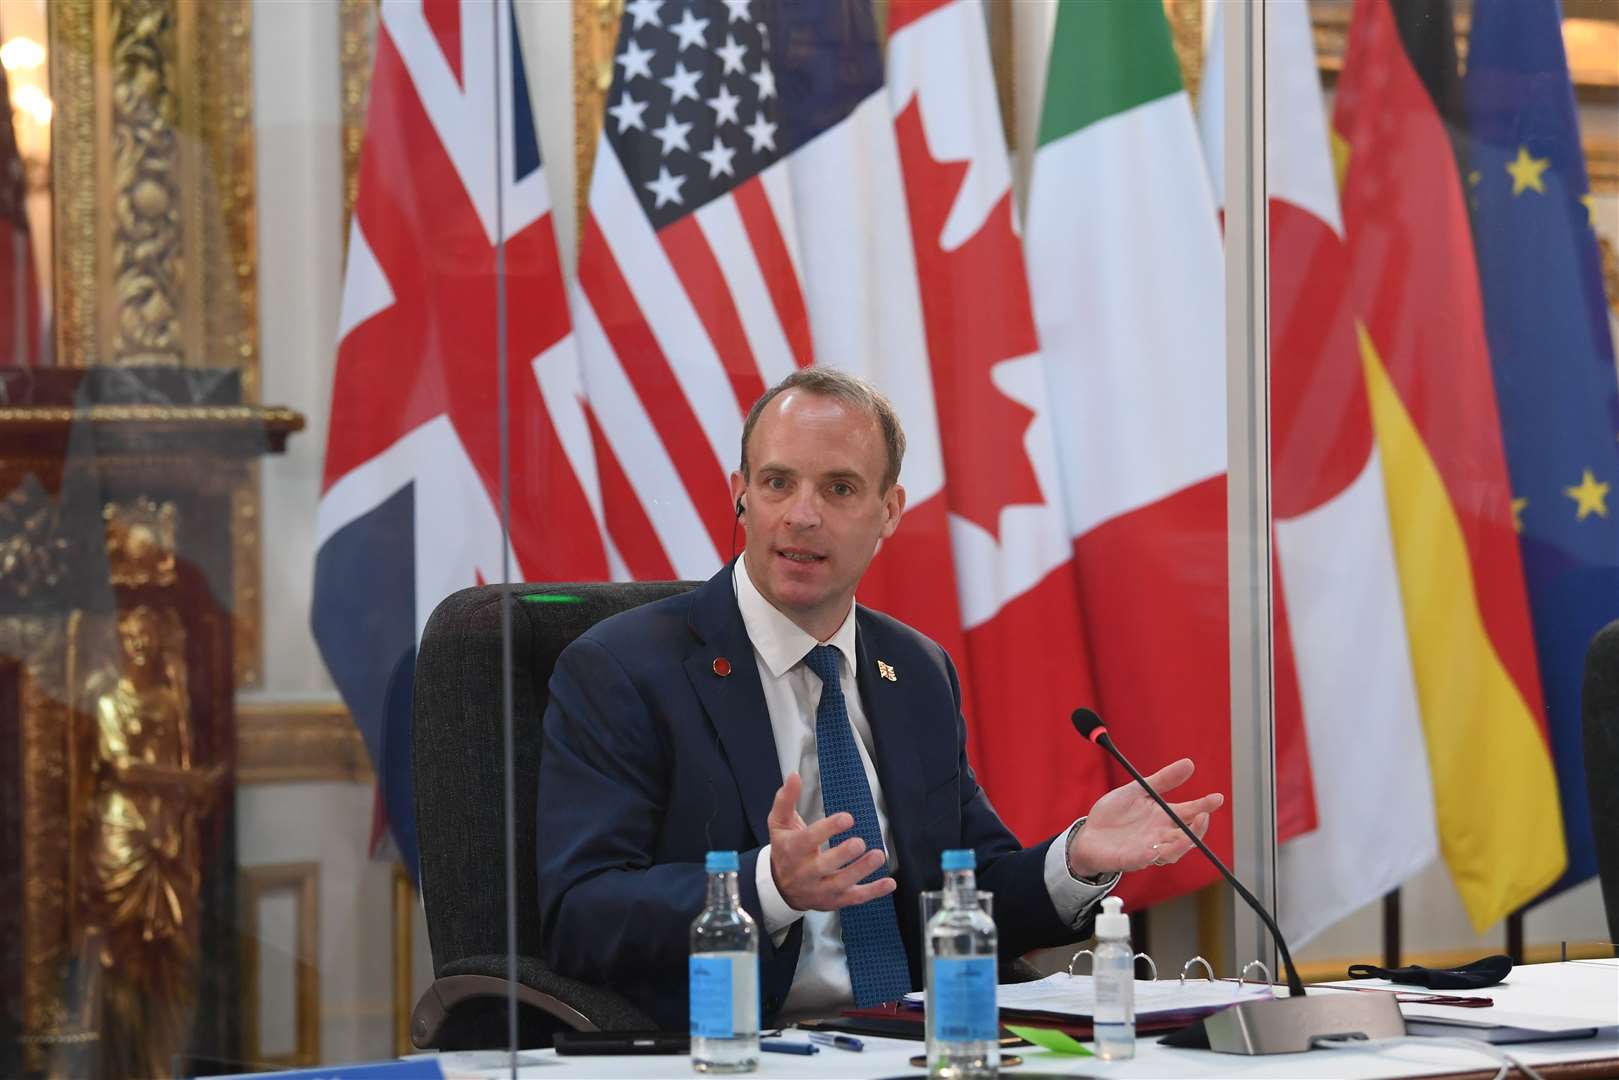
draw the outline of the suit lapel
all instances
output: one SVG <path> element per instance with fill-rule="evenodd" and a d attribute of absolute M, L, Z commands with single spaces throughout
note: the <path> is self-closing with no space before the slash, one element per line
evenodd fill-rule
<path fill-rule="evenodd" d="M 903 865 L 916 859 L 909 846 L 919 824 L 915 819 L 921 808 L 924 782 L 920 744 L 921 732 L 920 719 L 912 714 L 900 672 L 895 679 L 883 678 L 878 662 L 888 663 L 891 653 L 885 649 L 886 639 L 875 620 L 860 618 L 864 610 L 857 607 L 858 631 L 856 640 L 857 676 L 862 702 L 876 747 L 876 766 L 896 844 L 907 846 L 899 854 Z"/>
<path fill-rule="evenodd" d="M 699 641 L 684 663 L 685 672 L 716 731 L 740 793 L 750 827 L 760 845 L 769 843 L 768 816 L 773 799 L 783 780 L 753 648 L 736 603 L 731 576 L 733 567 L 729 565 L 694 592 L 690 626 Z"/>

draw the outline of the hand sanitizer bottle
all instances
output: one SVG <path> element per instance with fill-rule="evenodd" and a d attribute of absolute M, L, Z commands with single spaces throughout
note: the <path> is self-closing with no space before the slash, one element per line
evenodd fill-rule
<path fill-rule="evenodd" d="M 975 853 L 970 850 L 948 850 L 943 853 L 944 886 L 941 909 L 929 920 L 924 932 L 926 993 L 925 1024 L 929 1075 L 950 1080 L 976 1080 L 997 1075 L 999 1064 L 999 1030 L 996 998 L 997 932 L 994 921 L 980 908 L 975 881 Z"/>
<path fill-rule="evenodd" d="M 1102 900 L 1103 913 L 1094 920 L 1097 943 L 1094 953 L 1093 979 L 1095 995 L 1094 1030 L 1098 1057 L 1108 1061 L 1134 1058 L 1135 1053 L 1134 981 L 1134 955 L 1129 943 L 1129 921 L 1122 911 L 1122 899 L 1110 896 Z"/>
<path fill-rule="evenodd" d="M 738 857 L 735 851 L 710 851 L 705 862 L 708 878 L 706 906 L 691 925 L 689 971 L 691 1061 L 696 1072 L 735 1073 L 754 1071 L 759 1065 L 759 1025 L 758 934 L 755 922 L 740 905 L 738 890 Z"/>

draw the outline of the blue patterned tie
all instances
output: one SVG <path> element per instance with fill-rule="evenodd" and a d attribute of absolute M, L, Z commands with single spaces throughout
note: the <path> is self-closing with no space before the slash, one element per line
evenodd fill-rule
<path fill-rule="evenodd" d="M 860 836 L 870 850 L 883 847 L 873 796 L 860 758 L 840 682 L 838 652 L 833 646 L 814 646 L 804 663 L 822 679 L 823 687 L 816 716 L 816 737 L 823 808 L 826 816 L 848 811 L 854 818 L 854 829 L 835 835 L 829 843 L 834 847 L 852 835 Z M 892 893 L 839 911 L 844 946 L 856 1007 L 865 1007 L 900 998 L 911 989 L 906 957 L 898 926 Z M 886 866 L 864 879 L 873 881 L 887 873 Z"/>

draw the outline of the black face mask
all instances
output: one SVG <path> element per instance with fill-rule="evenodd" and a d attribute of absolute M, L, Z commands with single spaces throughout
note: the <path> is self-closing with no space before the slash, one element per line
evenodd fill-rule
<path fill-rule="evenodd" d="M 1419 986 L 1434 990 L 1475 989 L 1492 986 L 1501 982 L 1512 969 L 1513 963 L 1506 955 L 1492 955 L 1455 968 L 1429 968 L 1418 966 L 1388 969 L 1366 964 L 1353 964 L 1348 969 L 1348 975 L 1353 979 L 1372 978 L 1385 978 L 1399 984 Z"/>

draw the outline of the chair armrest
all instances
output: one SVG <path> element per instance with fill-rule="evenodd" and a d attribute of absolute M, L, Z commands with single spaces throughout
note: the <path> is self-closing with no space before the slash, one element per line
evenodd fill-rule
<path fill-rule="evenodd" d="M 606 1030 L 651 1030 L 658 1025 L 620 995 L 609 990 L 555 974 L 532 957 L 518 957 L 517 1002 L 548 1015 L 569 1029 L 583 1031 Z M 503 1010 L 508 993 L 508 957 L 501 955 L 463 958 L 446 965 L 412 1011 L 411 1042 L 420 1049 L 439 1049 L 445 1023 L 456 1008 Z"/>

